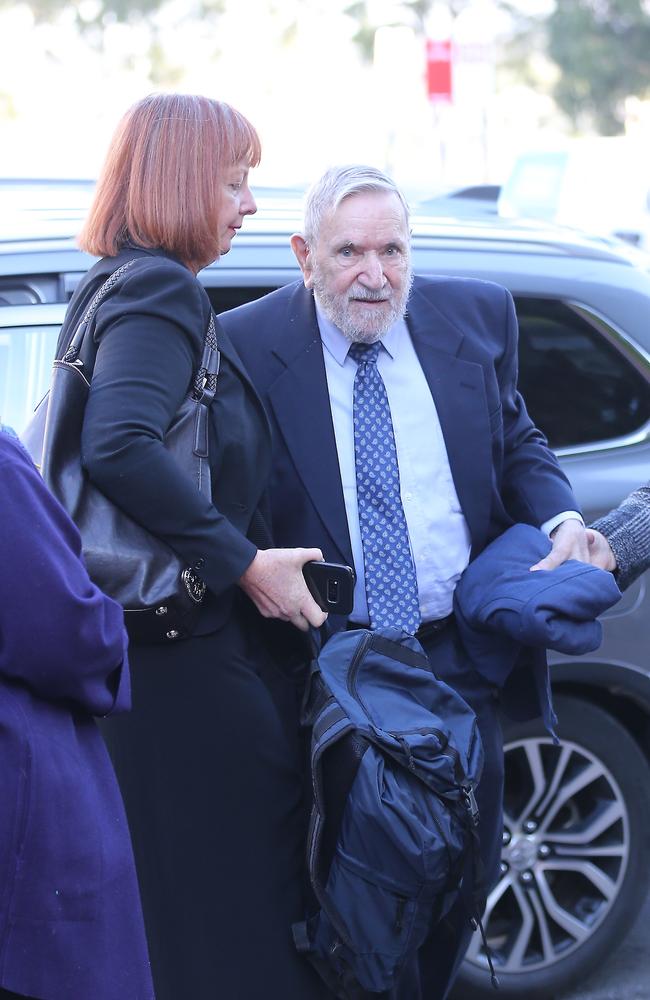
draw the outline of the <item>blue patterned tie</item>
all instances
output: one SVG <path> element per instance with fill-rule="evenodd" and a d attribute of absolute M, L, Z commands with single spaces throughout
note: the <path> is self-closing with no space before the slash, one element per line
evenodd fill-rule
<path fill-rule="evenodd" d="M 390 409 L 385 386 L 377 367 L 377 358 L 382 343 L 368 345 L 353 342 L 348 354 L 357 364 L 353 400 L 354 437 L 358 510 L 365 571 L 365 584 L 371 629 L 397 625 L 413 635 L 420 623 L 420 616 L 416 573 L 411 553 L 407 526 L 400 494 L 399 470 Z"/>

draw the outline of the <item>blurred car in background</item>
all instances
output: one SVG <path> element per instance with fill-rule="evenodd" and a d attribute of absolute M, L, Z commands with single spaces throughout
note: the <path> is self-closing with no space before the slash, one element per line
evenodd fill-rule
<path fill-rule="evenodd" d="M 534 218 L 572 227 L 597 235 L 614 236 L 628 241 L 645 250 L 650 250 L 650 147 L 625 137 L 595 137 L 569 140 L 562 147 L 527 151 L 518 156 L 500 191 L 497 206 L 498 214 L 505 218 Z"/>
<path fill-rule="evenodd" d="M 604 617 L 604 641 L 599 651 L 584 657 L 552 656 L 552 672 L 561 741 L 556 747 L 539 724 L 505 724 L 506 781 L 502 876 L 487 903 L 485 927 L 501 984 L 500 995 L 508 1000 L 548 1000 L 603 962 L 634 921 L 650 887 L 650 596 L 645 575 L 628 590 L 620 603 Z M 650 478 L 650 277 L 645 256 L 625 247 L 536 224 L 516 225 L 486 215 L 434 219 L 430 215 L 413 218 L 413 264 L 417 274 L 467 275 L 504 284 L 514 295 L 520 326 L 520 386 L 536 423 L 544 430 L 575 490 L 588 520 L 616 505 L 629 491 Z M 25 222 L 28 238 L 19 238 L 14 220 L 11 232 L 0 238 L 0 418 L 20 431 L 47 387 L 55 344 L 68 299 L 92 260 L 75 247 L 71 220 L 48 221 L 45 235 L 36 236 L 34 219 Z M 246 222 L 230 253 L 200 275 L 217 312 L 232 308 L 300 277 L 288 238 L 300 225 L 299 192 L 277 196 L 267 191 L 258 214 Z M 474 935 L 456 994 L 462 1000 L 480 1000 L 493 996 L 479 935 Z"/>
<path fill-rule="evenodd" d="M 484 215 L 497 216 L 497 205 L 501 190 L 500 185 L 492 184 L 479 184 L 456 189 L 434 195 L 425 199 L 415 201 L 413 205 L 413 212 L 417 215 L 424 215 L 438 218 L 447 217 L 451 219 L 467 218 L 479 218 Z"/>

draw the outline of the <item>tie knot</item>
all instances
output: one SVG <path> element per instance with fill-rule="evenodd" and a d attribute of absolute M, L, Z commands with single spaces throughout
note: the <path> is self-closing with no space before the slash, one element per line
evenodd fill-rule
<path fill-rule="evenodd" d="M 376 363 L 381 346 L 381 342 L 379 340 L 371 344 L 367 344 L 358 342 L 353 342 L 349 349 L 348 354 L 357 365 L 364 363 Z"/>

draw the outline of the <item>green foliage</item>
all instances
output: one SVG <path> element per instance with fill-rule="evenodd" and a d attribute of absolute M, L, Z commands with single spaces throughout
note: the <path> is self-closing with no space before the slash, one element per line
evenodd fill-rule
<path fill-rule="evenodd" d="M 72 12 L 80 29 L 96 28 L 115 21 L 125 23 L 145 19 L 165 5 L 166 0 L 96 0 L 91 4 L 81 4 L 75 0 L 25 0 L 25 4 L 31 11 L 37 23 L 53 22 L 64 12 Z M 200 16 L 212 16 L 223 12 L 225 0 L 199 0 L 195 10 L 187 13 L 195 13 Z M 0 8 L 15 6 L 15 0 L 0 0 Z"/>
<path fill-rule="evenodd" d="M 373 55 L 375 31 L 381 26 L 411 26 L 420 34 L 424 35 L 426 18 L 436 0 L 397 0 L 394 4 L 394 17 L 388 22 L 384 21 L 380 22 L 374 17 L 374 5 L 372 0 L 356 0 L 345 8 L 345 13 L 357 22 L 357 30 L 353 38 L 365 58 L 370 61 Z M 465 7 L 471 4 L 472 0 L 446 0 L 446 4 L 452 14 L 456 15 Z"/>
<path fill-rule="evenodd" d="M 72 11 L 79 25 L 90 24 L 94 25 L 108 21 L 115 20 L 124 22 L 145 16 L 158 9 L 165 0 L 97 0 L 92 6 L 84 8 L 84 16 L 80 11 L 80 4 L 71 0 L 26 0 L 26 5 L 31 11 L 37 23 L 55 21 L 63 11 Z M 14 6 L 13 0 L 0 0 L 0 7 Z"/>
<path fill-rule="evenodd" d="M 509 66 L 522 78 L 532 82 L 530 52 L 543 52 L 560 69 L 552 95 L 576 129 L 595 129 L 603 134 L 615 134 L 623 128 L 623 101 L 629 95 L 650 96 L 650 4 L 644 0 L 556 0 L 555 9 L 545 18 L 522 15 L 523 3 L 501 0 L 501 6 L 510 11 L 517 28 L 509 54 Z M 82 4 L 75 0 L 24 0 L 38 22 L 54 22 L 63 14 L 72 15 L 89 42 L 102 48 L 104 27 L 113 22 L 133 23 L 149 20 L 168 0 L 89 0 Z M 355 42 L 366 59 L 372 60 L 375 32 L 380 25 L 374 0 L 352 0 L 344 12 L 356 22 Z M 426 20 L 435 0 L 393 0 L 390 25 L 407 25 L 424 35 Z M 223 13 L 227 0 L 191 0 L 185 16 L 213 20 Z M 177 67 L 168 66 L 152 28 L 152 72 L 157 81 L 169 80 L 180 72 Z M 445 0 L 452 15 L 458 15 L 473 0 Z M 286 41 L 296 32 L 293 21 L 286 26 Z M 12 6 L 16 0 L 0 0 L 0 8 Z"/>
<path fill-rule="evenodd" d="M 641 98 L 650 96 L 650 7 L 642 0 L 556 0 L 555 8 L 546 19 L 526 17 L 513 8 L 517 30 L 509 51 L 510 66 L 524 79 L 531 83 L 529 52 L 544 53 L 558 68 L 558 78 L 552 89 L 552 95 L 575 129 L 581 131 L 595 131 L 606 136 L 622 133 L 624 125 L 624 99 L 632 94 Z"/>
<path fill-rule="evenodd" d="M 353 39 L 365 60 L 372 61 L 373 55 L 375 30 L 380 26 L 373 19 L 371 10 L 372 4 L 366 0 L 356 0 L 344 9 L 344 13 L 353 19 L 356 23 L 356 29 Z"/>
<path fill-rule="evenodd" d="M 155 13 L 166 5 L 167 0 L 88 0 L 83 5 L 75 0 L 23 0 L 31 11 L 36 23 L 55 23 L 61 16 L 70 16 L 88 46 L 101 53 L 105 45 L 105 28 L 114 23 L 145 24 L 148 30 L 149 44 L 148 48 L 149 78 L 154 86 L 174 86 L 181 83 L 184 73 L 184 68 L 169 61 L 154 17 Z M 186 16 L 200 19 L 206 23 L 223 13 L 226 0 L 195 0 L 186 11 Z M 0 0 L 0 9 L 14 5 L 15 0 Z M 123 60 L 126 67 L 132 66 L 133 56 L 126 55 Z"/>
<path fill-rule="evenodd" d="M 612 135 L 621 132 L 623 127 L 623 100 L 629 95 L 643 96 L 650 93 L 650 17 L 639 0 L 558 0 L 556 11 L 548 18 L 548 54 L 562 71 L 553 93 L 559 105 L 577 127 L 594 124 L 600 133 Z"/>
<path fill-rule="evenodd" d="M 628 95 L 650 97 L 650 2 L 646 0 L 556 0 L 555 8 L 546 18 L 526 16 L 524 3 L 502 0 L 498 5 L 510 13 L 515 27 L 515 34 L 505 61 L 521 80 L 534 84 L 530 58 L 531 51 L 545 54 L 559 69 L 551 94 L 577 130 L 595 130 L 602 134 L 616 134 L 622 132 L 624 100 Z M 357 23 L 355 39 L 365 58 L 372 60 L 375 31 L 380 25 L 373 17 L 375 6 L 371 0 L 355 0 L 345 10 Z M 433 0 L 395 0 L 393 25 L 409 25 L 422 34 Z M 456 17 L 472 0 L 446 0 L 449 11 Z"/>

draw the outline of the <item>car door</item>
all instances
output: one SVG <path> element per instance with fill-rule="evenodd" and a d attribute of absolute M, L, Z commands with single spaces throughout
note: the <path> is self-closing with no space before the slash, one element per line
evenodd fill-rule
<path fill-rule="evenodd" d="M 37 403 L 47 391 L 56 344 L 65 309 L 63 304 L 7 306 L 0 309 L 0 421 L 20 433 L 27 423 Z"/>

